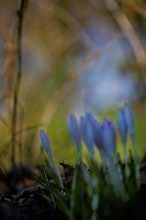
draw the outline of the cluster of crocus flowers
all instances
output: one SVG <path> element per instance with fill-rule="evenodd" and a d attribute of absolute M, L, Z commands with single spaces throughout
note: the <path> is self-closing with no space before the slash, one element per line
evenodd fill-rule
<path fill-rule="evenodd" d="M 92 158 L 94 158 L 94 152 L 96 146 L 99 150 L 102 158 L 104 161 L 106 158 L 110 158 L 111 156 L 116 155 L 116 128 L 113 121 L 108 119 L 109 118 L 104 118 L 101 124 L 98 121 L 93 114 L 89 113 L 84 114 L 86 115 L 80 117 L 78 122 L 73 114 L 68 115 L 68 128 L 74 142 L 79 157 L 81 158 L 82 156 L 82 140 L 83 140 Z M 134 152 L 134 156 L 137 161 L 137 156 L 134 138 L 135 134 L 135 130 L 133 113 L 132 112 L 128 104 L 125 104 L 123 108 L 119 108 L 117 112 L 117 125 L 119 133 L 122 143 L 124 147 L 124 154 L 125 162 L 127 162 L 127 152 L 126 147 L 127 137 L 127 133 L 129 133 L 131 139 Z M 40 135 L 42 144 L 50 159 L 57 173 L 57 169 L 53 159 L 50 144 L 48 138 L 46 134 L 42 129 L 40 132 Z"/>
<path fill-rule="evenodd" d="M 106 154 L 108 155 L 113 154 L 116 152 L 116 135 L 115 128 L 113 122 L 109 120 L 105 117 L 101 126 L 94 116 L 90 113 L 86 113 L 85 116 L 81 116 L 79 120 L 79 125 L 74 115 L 69 115 L 68 120 L 68 127 L 76 147 L 79 155 L 81 155 L 81 139 L 83 139 L 86 146 L 92 158 L 94 155 L 94 146 L 98 147 L 101 153 L 101 155 Z"/>
<path fill-rule="evenodd" d="M 116 155 L 116 128 L 112 120 L 107 119 L 109 118 L 104 118 L 101 124 L 98 121 L 91 113 L 87 113 L 83 116 L 81 116 L 78 123 L 74 115 L 70 114 L 68 118 L 68 127 L 71 135 L 75 144 L 78 154 L 79 155 L 81 155 L 81 140 L 83 139 L 86 146 L 91 156 L 94 157 L 94 147 L 98 148 L 101 154 L 102 159 L 108 158 L 112 155 Z M 127 139 L 127 135 L 128 131 L 131 138 L 135 156 L 136 158 L 136 150 L 134 138 L 135 133 L 134 120 L 133 114 L 128 104 L 125 104 L 123 108 L 119 108 L 117 112 L 117 125 L 121 140 L 123 144 L 124 148 L 124 152 L 125 162 L 127 159 L 126 145 Z"/>
<path fill-rule="evenodd" d="M 113 121 L 106 118 L 104 118 L 101 124 L 92 113 L 86 113 L 77 120 L 73 113 L 69 115 L 67 121 L 68 128 L 74 143 L 77 153 L 79 161 L 78 166 L 76 168 L 73 176 L 72 193 L 71 199 L 77 198 L 73 195 L 80 195 L 75 193 L 78 188 L 78 184 L 82 180 L 87 188 L 87 196 L 89 193 L 89 197 L 91 201 L 92 211 L 94 206 L 96 211 L 98 204 L 99 195 L 104 188 L 103 184 L 107 183 L 108 189 L 115 197 L 115 195 L 123 201 L 127 201 L 133 194 L 140 186 L 141 182 L 140 183 L 141 178 L 136 149 L 135 142 L 135 130 L 134 119 L 133 114 L 128 104 L 123 104 L 125 105 L 117 110 L 116 126 Z M 55 172 L 59 184 L 62 192 L 62 189 L 65 189 L 63 179 L 62 181 L 60 170 L 54 161 L 49 140 L 44 130 L 40 130 L 40 135 L 41 141 L 44 148 L 49 157 Z M 118 131 L 123 146 L 124 152 L 124 164 L 120 161 L 117 155 L 117 146 L 116 141 L 117 131 Z M 88 161 L 90 165 L 90 173 L 85 167 L 83 161 L 82 151 L 82 147 L 83 141 L 88 151 L 90 156 Z M 134 155 L 134 160 L 128 160 L 127 151 L 127 138 L 128 134 L 130 136 L 132 143 Z M 97 160 L 95 160 L 95 148 L 98 148 L 102 159 L 102 163 L 101 170 Z M 107 196 L 111 194 L 107 192 Z M 71 205 L 73 202 L 77 202 L 72 200 Z M 81 178 L 78 179 L 79 175 Z M 133 185 L 131 188 L 131 183 Z M 101 184 L 102 188 L 100 189 Z M 130 187 L 127 185 L 128 183 Z"/>

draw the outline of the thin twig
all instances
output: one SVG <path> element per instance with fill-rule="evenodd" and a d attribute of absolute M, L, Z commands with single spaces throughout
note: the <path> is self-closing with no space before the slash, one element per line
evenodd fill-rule
<path fill-rule="evenodd" d="M 26 6 L 27 0 L 21 0 L 20 5 L 20 7 L 17 11 L 18 20 L 17 33 L 18 31 L 17 38 L 17 73 L 15 85 L 14 92 L 13 104 L 12 117 L 11 132 L 12 140 L 11 144 L 12 148 L 12 153 L 11 158 L 12 166 L 15 166 L 16 164 L 15 151 L 16 139 L 15 135 L 17 126 L 18 110 L 18 104 L 19 94 L 20 86 L 22 71 L 22 34 L 23 20 L 24 10 Z"/>

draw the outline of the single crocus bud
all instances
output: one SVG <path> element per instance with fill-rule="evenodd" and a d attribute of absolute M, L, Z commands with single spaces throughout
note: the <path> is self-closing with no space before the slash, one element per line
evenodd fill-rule
<path fill-rule="evenodd" d="M 81 140 L 79 127 L 75 117 L 73 116 L 75 115 L 70 114 L 68 118 L 68 128 L 70 133 L 72 137 L 78 152 L 79 154 L 81 151 Z"/>
<path fill-rule="evenodd" d="M 91 125 L 90 124 L 89 117 L 88 119 L 88 114 L 87 112 L 86 116 L 81 116 L 80 119 L 80 130 L 84 141 L 86 145 L 88 150 L 92 157 L 93 157 L 94 151 L 94 139 Z"/>
<path fill-rule="evenodd" d="M 101 138 L 103 149 L 105 152 L 105 153 L 110 155 L 111 154 L 115 154 L 116 152 L 116 134 L 114 125 L 112 121 L 110 121 L 106 118 L 105 117 L 101 126 Z"/>
<path fill-rule="evenodd" d="M 51 149 L 49 140 L 47 136 L 47 135 L 44 130 L 40 130 L 40 136 L 42 144 L 52 163 L 54 170 L 58 177 L 60 184 L 61 187 L 63 187 L 62 178 L 61 180 L 60 172 L 53 159 Z"/>
<path fill-rule="evenodd" d="M 131 137 L 132 138 L 133 138 L 135 134 L 135 130 L 134 119 L 133 114 L 128 104 L 125 103 L 124 108 L 124 112 L 125 122 L 129 133 Z"/>
<path fill-rule="evenodd" d="M 40 130 L 40 136 L 42 144 L 46 152 L 52 161 L 52 154 L 49 140 L 47 136 L 47 135 L 44 130 Z"/>
<path fill-rule="evenodd" d="M 90 113 L 88 113 L 88 119 L 91 126 L 92 127 L 92 131 L 94 139 L 94 145 L 101 149 L 102 148 L 101 137 L 101 127 L 99 123 L 94 116 Z"/>
<path fill-rule="evenodd" d="M 124 145 L 126 144 L 127 138 L 127 129 L 125 121 L 124 112 L 125 111 L 121 108 L 119 108 L 117 114 L 117 125 L 121 140 Z"/>

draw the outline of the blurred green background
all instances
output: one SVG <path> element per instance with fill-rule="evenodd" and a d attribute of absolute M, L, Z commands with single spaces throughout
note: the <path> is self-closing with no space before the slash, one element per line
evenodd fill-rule
<path fill-rule="evenodd" d="M 77 118 L 86 111 L 90 111 L 97 115 L 100 121 L 106 116 L 115 121 L 117 108 L 125 102 L 129 103 L 133 110 L 136 122 L 136 139 L 139 157 L 142 158 L 146 150 L 145 138 L 146 124 L 146 55 L 145 51 L 146 47 L 146 0 L 140 0 L 42 0 L 28 0 L 24 12 L 22 42 L 22 74 L 20 87 L 20 91 L 18 95 L 18 109 L 15 150 L 17 164 L 24 163 L 30 165 L 43 162 L 46 156 L 41 147 L 39 135 L 39 130 L 44 129 L 47 133 L 50 139 L 52 149 L 56 162 L 63 161 L 69 163 L 73 163 L 75 159 L 75 150 L 67 128 L 67 115 L 71 112 L 75 114 Z M 20 1 L 12 0 L 7 1 L 1 0 L 0 3 L 0 165 L 2 168 L 11 166 L 11 156 L 12 134 L 11 130 L 14 94 L 18 65 L 16 57 L 17 53 L 17 30 L 18 16 L 16 16 L 16 11 L 19 7 Z"/>

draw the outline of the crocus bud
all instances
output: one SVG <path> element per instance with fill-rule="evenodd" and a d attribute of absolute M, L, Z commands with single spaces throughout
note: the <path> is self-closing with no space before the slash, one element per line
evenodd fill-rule
<path fill-rule="evenodd" d="M 68 118 L 68 128 L 70 133 L 72 137 L 78 152 L 81 152 L 81 140 L 79 127 L 75 117 L 73 116 L 75 115 L 70 114 Z"/>
<path fill-rule="evenodd" d="M 61 187 L 63 187 L 62 179 L 61 178 L 60 173 L 57 166 L 56 165 L 53 159 L 51 149 L 49 140 L 47 136 L 47 135 L 44 130 L 40 130 L 40 136 L 42 144 L 52 163 L 53 166 L 56 174 L 57 174 L 60 184 Z"/>
<path fill-rule="evenodd" d="M 88 119 L 91 126 L 92 127 L 92 131 L 94 139 L 94 145 L 100 148 L 102 148 L 101 139 L 100 135 L 101 137 L 101 127 L 99 123 L 94 116 L 90 113 L 88 113 Z"/>
<path fill-rule="evenodd" d="M 87 113 L 85 117 L 83 116 L 80 117 L 80 130 L 84 141 L 90 154 L 91 154 L 92 157 L 94 153 L 94 139 L 91 125 L 90 124 Z"/>
<path fill-rule="evenodd" d="M 134 137 L 135 133 L 135 129 L 134 120 L 133 114 L 128 104 L 125 103 L 124 108 L 124 112 L 125 122 L 129 133 L 131 137 Z"/>
<path fill-rule="evenodd" d="M 127 129 L 125 121 L 124 112 L 125 111 L 121 108 L 119 108 L 117 114 L 117 125 L 121 140 L 124 145 L 126 144 L 127 138 Z"/>
<path fill-rule="evenodd" d="M 52 161 L 52 154 L 49 140 L 47 136 L 47 135 L 44 130 L 40 130 L 40 136 L 42 144 L 46 152 Z"/>
<path fill-rule="evenodd" d="M 114 125 L 112 121 L 110 121 L 106 118 L 105 117 L 101 126 L 101 139 L 104 152 L 108 154 L 112 154 L 116 153 L 116 134 Z"/>

